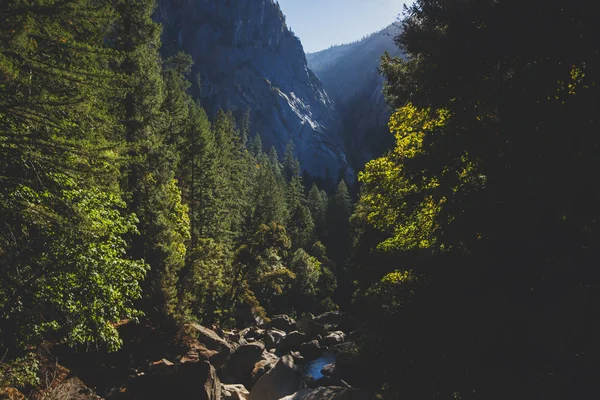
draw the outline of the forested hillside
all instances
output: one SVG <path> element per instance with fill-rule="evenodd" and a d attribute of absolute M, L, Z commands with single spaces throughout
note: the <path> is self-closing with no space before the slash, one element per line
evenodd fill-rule
<path fill-rule="evenodd" d="M 289 28 L 278 3 L 272 0 L 210 0 L 206 1 L 192 0 L 185 1 L 159 0 L 154 19 L 163 25 L 163 46 L 160 53 L 168 57 L 182 50 L 194 59 L 193 74 L 201 79 L 192 79 L 194 85 L 191 92 L 202 104 L 211 118 L 222 108 L 230 110 L 238 117 L 249 111 L 249 128 L 252 134 L 259 132 L 267 148 L 273 147 L 282 154 L 288 142 L 293 142 L 296 155 L 302 163 L 301 167 L 312 175 L 336 181 L 341 177 L 354 181 L 356 173 L 350 168 L 346 159 L 346 147 L 342 137 L 342 125 L 334 104 L 321 82 L 308 67 L 301 41 Z"/>
<path fill-rule="evenodd" d="M 275 102 L 242 112 L 240 105 L 207 111 L 201 105 L 202 71 L 211 54 L 186 54 L 171 42 L 165 49 L 160 37 L 175 40 L 177 29 L 159 24 L 155 0 L 4 0 L 0 5 L 0 399 L 200 399 L 204 400 L 587 399 L 597 397 L 599 258 L 600 139 L 598 131 L 600 5 L 560 0 L 418 0 L 406 10 L 395 43 L 399 57 L 382 54 L 383 94 L 392 112 L 388 122 L 390 148 L 358 172 L 358 188 L 324 172 L 316 175 L 305 172 L 325 168 L 330 159 L 305 168 L 297 158 L 301 132 L 286 130 L 284 151 L 264 144 L 252 121 L 257 112 L 280 112 Z M 222 33 L 236 26 L 249 37 L 257 26 L 215 1 L 186 0 L 172 3 L 180 18 L 201 21 L 200 4 L 226 19 Z M 275 1 L 260 2 L 276 13 L 276 35 L 267 25 L 263 43 L 278 44 L 262 62 L 287 51 L 303 56 Z M 262 52 L 230 47 L 251 39 L 215 35 L 204 48 L 255 56 Z M 224 73 L 219 79 L 237 95 L 251 91 Z M 355 115 L 367 115 L 382 105 L 362 97 Z M 333 151 L 318 151 L 338 164 L 345 158 Z M 250 11 L 259 3 L 229 2 Z M 342 68 L 352 76 L 352 63 Z M 314 84 L 317 77 L 303 70 Z"/>
<path fill-rule="evenodd" d="M 599 5 L 577 1 L 447 1 L 419 0 L 407 11 L 397 43 L 406 51 L 407 60 L 384 58 L 387 100 L 396 110 L 388 124 L 396 140 L 395 148 L 383 157 L 370 162 L 359 176 L 363 189 L 353 218 L 357 231 L 355 254 L 361 277 L 358 304 L 372 329 L 366 340 L 361 365 L 368 365 L 364 376 L 387 389 L 386 399 L 561 399 L 594 397 L 597 390 L 592 366 L 598 362 L 597 313 L 600 277 L 597 269 L 599 242 L 597 202 L 600 190 L 596 175 L 599 167 L 598 108 L 600 58 L 597 44 Z"/>
<path fill-rule="evenodd" d="M 230 111 L 220 110 L 212 120 L 189 94 L 192 59 L 181 52 L 165 60 L 159 56 L 161 27 L 151 19 L 155 6 L 153 1 L 104 2 L 77 0 L 34 2 L 8 1 L 0 7 L 0 289 L 0 347 L 3 355 L 2 384 L 28 390 L 44 383 L 27 356 L 43 341 L 99 351 L 117 351 L 123 344 L 118 328 L 128 321 L 140 321 L 164 332 L 191 321 L 233 327 L 264 321 L 268 314 L 322 312 L 337 308 L 332 299 L 336 286 L 336 259 L 349 247 L 350 198 L 343 180 L 330 196 L 315 185 L 305 187 L 291 141 L 284 154 L 278 155 L 274 148 L 263 148 L 260 135 L 250 132 L 248 114 L 236 119 Z"/>

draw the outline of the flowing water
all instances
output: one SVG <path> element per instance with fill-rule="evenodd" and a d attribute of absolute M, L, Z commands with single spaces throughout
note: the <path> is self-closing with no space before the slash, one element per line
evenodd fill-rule
<path fill-rule="evenodd" d="M 316 380 L 322 377 L 321 370 L 325 365 L 335 362 L 335 354 L 325 352 L 323 356 L 313 361 L 309 362 L 303 366 L 303 371 L 305 375 L 310 375 Z"/>

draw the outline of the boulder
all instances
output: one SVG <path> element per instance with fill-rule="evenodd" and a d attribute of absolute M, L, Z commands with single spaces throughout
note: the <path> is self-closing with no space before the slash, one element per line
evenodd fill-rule
<path fill-rule="evenodd" d="M 331 363 L 326 365 L 320 371 L 322 375 L 327 376 L 335 376 L 336 371 L 335 370 L 335 363 Z"/>
<path fill-rule="evenodd" d="M 253 327 L 248 328 L 241 332 L 244 332 L 243 337 L 247 340 L 253 340 L 251 339 L 258 340 L 263 339 L 265 332 L 266 331 L 255 326 L 251 326 Z"/>
<path fill-rule="evenodd" d="M 204 353 L 209 357 L 210 362 L 218 369 L 225 365 L 231 354 L 231 346 L 214 331 L 198 324 L 188 324 L 186 327 L 203 347 L 209 351 Z"/>
<path fill-rule="evenodd" d="M 268 350 L 275 348 L 276 348 L 277 344 L 286 336 L 286 333 L 277 329 L 273 329 L 266 331 L 264 337 L 264 341 L 265 345 Z"/>
<path fill-rule="evenodd" d="M 320 346 L 318 340 L 315 340 L 305 343 L 300 346 L 299 351 L 305 360 L 309 361 L 314 360 L 320 357 L 324 353 L 325 349 Z"/>
<path fill-rule="evenodd" d="M 278 344 L 276 348 L 278 354 L 284 354 L 290 351 L 294 350 L 298 350 L 300 346 L 308 340 L 308 338 L 306 334 L 297 331 L 293 331 L 285 336 Z"/>
<path fill-rule="evenodd" d="M 320 387 L 316 389 L 306 389 L 285 397 L 283 397 L 279 400 L 374 400 L 375 396 L 369 392 L 361 390 L 341 387 Z"/>
<path fill-rule="evenodd" d="M 240 332 L 232 331 L 230 332 L 225 332 L 225 335 L 228 340 L 235 343 L 239 342 L 239 341 L 241 338 Z"/>
<path fill-rule="evenodd" d="M 357 386 L 363 376 L 363 369 L 368 367 L 361 364 L 354 351 L 347 351 L 336 354 L 335 361 L 335 375 L 340 378 L 348 382 L 353 386 Z"/>
<path fill-rule="evenodd" d="M 260 360 L 264 350 L 264 345 L 260 341 L 239 346 L 234 352 L 220 374 L 221 381 L 228 384 L 239 383 L 246 384 L 251 381 L 251 373 L 256 363 Z"/>
<path fill-rule="evenodd" d="M 315 318 L 313 314 L 309 313 L 308 314 L 304 314 L 298 319 L 296 323 L 296 327 L 299 331 L 303 331 L 303 332 L 307 329 L 307 325 L 309 321 L 314 321 Z"/>
<path fill-rule="evenodd" d="M 302 375 L 300 371 L 294 363 L 292 356 L 284 356 L 279 360 L 275 366 L 258 380 L 250 392 L 249 400 L 277 400 L 283 397 L 294 393 L 301 389 L 303 384 Z"/>
<path fill-rule="evenodd" d="M 285 332 L 286 333 L 293 332 L 296 328 L 296 321 L 288 316 L 286 315 L 276 315 L 271 320 L 271 327 Z"/>
<path fill-rule="evenodd" d="M 299 363 L 304 361 L 304 358 L 299 351 L 294 351 L 296 352 L 290 352 L 290 354 L 294 359 L 294 361 Z"/>
<path fill-rule="evenodd" d="M 325 346 L 334 346 L 343 343 L 345 340 L 345 334 L 341 331 L 336 331 L 329 333 L 324 339 L 323 337 L 322 344 Z"/>
<path fill-rule="evenodd" d="M 306 334 L 310 339 L 314 339 L 320 335 L 324 336 L 327 334 L 327 330 L 325 326 L 315 321 L 314 320 L 314 316 L 311 314 L 306 314 L 300 318 L 296 324 L 298 330 Z"/>
<path fill-rule="evenodd" d="M 269 352 L 263 352 L 260 360 L 255 364 L 253 369 L 251 373 L 251 381 L 248 387 L 251 388 L 259 379 L 276 365 L 280 358 Z"/>
<path fill-rule="evenodd" d="M 231 385 L 221 385 L 221 400 L 247 400 L 249 395 L 248 391 L 243 385 L 239 384 L 235 384 Z"/>
<path fill-rule="evenodd" d="M 182 364 L 170 365 L 163 364 L 160 368 L 155 368 L 148 373 L 137 377 L 127 384 L 123 391 L 123 398 L 132 400 L 152 398 L 163 399 L 185 399 L 192 398 L 198 400 L 217 400 L 221 399 L 221 385 L 217 376 L 215 368 L 208 361 L 200 361 L 196 362 L 187 362 Z"/>

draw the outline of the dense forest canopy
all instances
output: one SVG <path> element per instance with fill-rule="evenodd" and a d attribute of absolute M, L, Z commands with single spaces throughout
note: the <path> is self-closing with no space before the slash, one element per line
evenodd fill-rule
<path fill-rule="evenodd" d="M 182 52 L 166 59 L 161 56 L 161 25 L 153 21 L 154 0 L 5 0 L 0 7 L 0 303 L 0 391 L 10 386 L 32 394 L 41 386 L 39 347 L 50 343 L 101 354 L 123 350 L 122 325 L 138 324 L 166 336 L 193 322 L 223 330 L 257 325 L 269 331 L 272 316 L 283 313 L 298 319 L 342 308 L 359 321 L 348 345 L 336 359 L 345 383 L 371 390 L 386 399 L 587 398 L 594 391 L 594 366 L 600 357 L 596 336 L 600 275 L 596 269 L 600 246 L 597 172 L 600 166 L 598 122 L 600 52 L 598 47 L 600 6 L 577 1 L 451 0 L 418 0 L 406 10 L 396 42 L 406 58 L 383 56 L 381 63 L 394 146 L 358 174 L 359 188 L 348 187 L 343 180 L 329 182 L 304 174 L 291 141 L 283 154 L 263 148 L 260 133 L 250 131 L 250 110 L 208 115 L 191 93 L 199 91 L 202 77 L 192 76 L 192 57 Z"/>
<path fill-rule="evenodd" d="M 323 242 L 339 247 L 339 239 L 321 225 L 329 217 L 347 220 L 350 204 L 339 204 L 314 184 L 309 197 L 292 147 L 282 158 L 273 150 L 264 152 L 259 135 L 248 132 L 247 115 L 236 120 L 230 112 L 222 111 L 211 121 L 189 94 L 191 58 L 183 53 L 163 60 L 159 54 L 161 27 L 152 20 L 154 1 L 101 2 L 84 0 L 58 1 L 38 2 L 8 1 L 1 6 L 0 97 L 1 151 L 0 198 L 0 323 L 2 347 L 17 351 L 48 337 L 74 345 L 99 345 L 115 351 L 121 345 L 115 326 L 121 320 L 142 317 L 175 322 L 190 318 L 210 323 L 218 319 L 229 325 L 235 306 L 249 306 L 253 313 L 319 311 L 334 308 L 335 262 L 327 256 Z"/>

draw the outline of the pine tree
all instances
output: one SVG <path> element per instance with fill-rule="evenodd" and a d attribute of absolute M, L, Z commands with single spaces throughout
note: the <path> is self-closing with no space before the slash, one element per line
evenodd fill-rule
<path fill-rule="evenodd" d="M 0 321 L 0 345 L 10 347 L 31 345 L 49 333 L 71 345 L 100 343 L 114 350 L 120 346 L 119 335 L 111 323 L 138 315 L 131 302 L 140 296 L 140 282 L 145 272 L 145 263 L 123 256 L 127 245 L 123 237 L 135 233 L 135 217 L 125 210 L 119 187 L 119 167 L 122 162 L 120 131 L 112 112 L 112 99 L 122 99 L 125 93 L 117 77 L 109 67 L 118 63 L 117 54 L 107 47 L 106 39 L 115 13 L 108 3 L 78 0 L 67 2 L 54 1 L 38 2 L 4 1 L 0 6 Z"/>
<path fill-rule="evenodd" d="M 256 165 L 257 171 L 253 197 L 254 207 L 254 211 L 251 224 L 251 231 L 255 231 L 261 225 L 267 225 L 274 222 L 284 226 L 287 215 L 287 208 L 285 196 L 286 189 L 282 182 L 282 178 L 275 175 L 275 169 L 271 164 L 270 159 L 263 153 L 257 161 Z"/>
<path fill-rule="evenodd" d="M 300 171 L 300 166 L 299 162 L 295 156 L 295 151 L 293 142 L 290 140 L 286 146 L 282 163 L 283 167 L 284 175 L 288 183 L 294 176 L 299 175 Z"/>
<path fill-rule="evenodd" d="M 168 90 L 163 79 L 159 54 L 161 28 L 151 18 L 155 5 L 154 0 L 121 0 L 118 5 L 119 17 L 115 34 L 116 47 L 125 54 L 119 70 L 127 77 L 130 88 L 129 92 L 122 104 L 122 117 L 129 146 L 130 163 L 126 171 L 127 177 L 126 189 L 130 192 L 130 206 L 139 218 L 139 236 L 135 238 L 131 253 L 135 257 L 143 258 L 150 264 L 151 270 L 144 284 L 144 308 L 149 314 L 159 316 L 172 316 L 176 306 L 178 273 L 184 265 L 186 254 L 185 242 L 189 239 L 189 221 L 187 208 L 182 202 L 180 189 L 175 178 L 178 156 L 170 139 L 175 135 L 170 130 L 173 126 L 164 112 L 165 101 L 169 100 Z M 169 88 L 175 93 L 183 88 L 174 85 Z"/>
<path fill-rule="evenodd" d="M 256 159 L 259 159 L 263 151 L 262 138 L 261 140 L 260 134 L 257 133 L 252 139 L 249 144 L 248 148 L 250 152 L 254 155 Z"/>
<path fill-rule="evenodd" d="M 293 168 L 292 174 L 287 187 L 287 198 L 288 217 L 286 227 L 292 241 L 292 247 L 295 249 L 307 246 L 314 238 L 314 222 L 306 201 L 305 191 L 300 174 L 299 162 L 294 157 L 286 162 L 287 168 Z"/>
<path fill-rule="evenodd" d="M 325 191 L 319 189 L 314 182 L 308 194 L 307 203 L 315 225 L 315 232 L 317 237 L 322 241 L 325 237 L 326 222 L 328 207 L 328 197 Z"/>
<path fill-rule="evenodd" d="M 245 217 L 248 213 L 249 203 L 248 199 L 250 186 L 248 173 L 250 169 L 246 150 L 241 140 L 240 134 L 236 127 L 233 115 L 229 112 L 219 111 L 213 125 L 213 129 L 216 141 L 217 157 L 217 173 L 218 179 L 216 196 L 218 203 L 216 212 L 217 224 L 216 231 L 209 236 L 232 244 L 241 236 Z"/>

